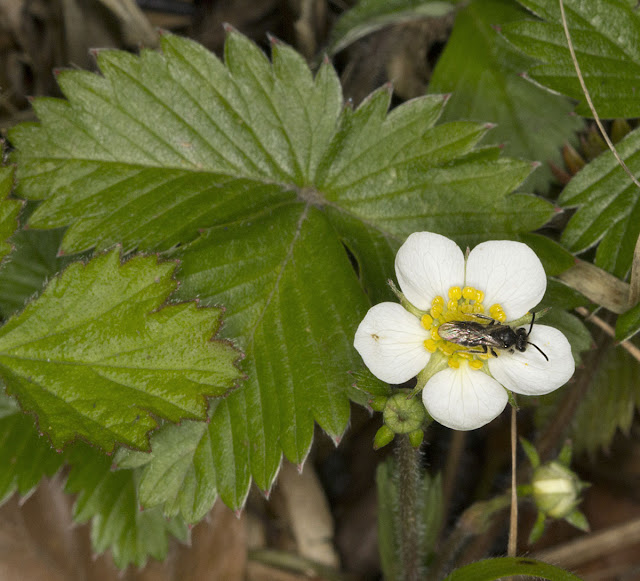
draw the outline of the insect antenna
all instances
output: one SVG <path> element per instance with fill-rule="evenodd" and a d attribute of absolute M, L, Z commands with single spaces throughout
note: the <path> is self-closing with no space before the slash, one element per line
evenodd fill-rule
<path fill-rule="evenodd" d="M 532 318 L 529 330 L 527 334 L 527 336 L 531 333 L 535 319 L 535 318 L 536 312 L 532 313 Z M 530 342 L 529 344 L 531 344 Z"/>
<path fill-rule="evenodd" d="M 527 340 L 527 344 L 532 346 L 536 348 L 544 357 L 548 362 L 549 360 L 549 359 L 547 355 L 536 345 L 528 341 Z"/>

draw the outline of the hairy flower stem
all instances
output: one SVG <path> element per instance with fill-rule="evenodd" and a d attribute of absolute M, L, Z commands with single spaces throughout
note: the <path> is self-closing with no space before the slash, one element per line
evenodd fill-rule
<path fill-rule="evenodd" d="M 395 528 L 399 536 L 398 543 L 401 562 L 399 568 L 402 573 L 401 580 L 406 581 L 418 581 L 424 578 L 423 564 L 426 560 L 423 553 L 422 532 L 418 518 L 422 513 L 421 506 L 421 500 L 418 493 L 420 481 L 420 453 L 414 449 L 406 435 L 399 435 L 396 439 L 394 451 L 397 470 L 399 500 Z"/>

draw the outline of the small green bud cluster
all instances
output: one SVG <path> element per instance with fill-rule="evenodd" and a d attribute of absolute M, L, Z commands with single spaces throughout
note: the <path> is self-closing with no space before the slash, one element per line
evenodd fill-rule
<path fill-rule="evenodd" d="M 420 447 L 424 436 L 423 426 L 427 417 L 425 409 L 419 398 L 411 397 L 411 390 L 402 389 L 396 391 L 390 396 L 375 395 L 369 402 L 372 409 L 382 412 L 384 424 L 378 431 L 374 439 L 374 448 L 379 449 L 392 441 L 396 434 L 406 434 L 414 448 Z"/>

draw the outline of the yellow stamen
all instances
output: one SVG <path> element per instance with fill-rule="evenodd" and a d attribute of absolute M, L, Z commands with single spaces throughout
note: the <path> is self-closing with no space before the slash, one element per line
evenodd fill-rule
<path fill-rule="evenodd" d="M 476 299 L 475 297 L 476 303 L 482 303 L 482 302 L 484 299 L 484 293 L 480 290 L 476 290 Z"/>
<path fill-rule="evenodd" d="M 456 369 L 458 369 L 460 365 L 460 364 L 459 360 L 455 357 L 451 357 L 450 359 L 449 357 L 448 363 L 449 367 Z"/>
<path fill-rule="evenodd" d="M 437 341 L 441 339 L 439 334 L 438 332 L 438 328 L 436 327 L 431 329 L 431 336 L 434 341 Z"/>
<path fill-rule="evenodd" d="M 428 314 L 424 314 L 421 318 L 421 322 L 422 326 L 426 329 L 430 329 L 433 323 L 433 317 Z"/>
<path fill-rule="evenodd" d="M 447 304 L 447 309 L 450 311 L 456 312 L 458 309 L 458 301 L 453 299 L 450 299 Z"/>
<path fill-rule="evenodd" d="M 424 346 L 425 349 L 431 353 L 433 353 L 437 350 L 437 346 L 436 342 L 432 339 L 428 339 L 423 342 Z"/>
<path fill-rule="evenodd" d="M 490 307 L 489 312 L 492 318 L 500 322 L 506 322 L 506 315 L 503 309 L 500 304 L 495 304 Z"/>
<path fill-rule="evenodd" d="M 474 369 L 478 370 L 482 368 L 483 366 L 483 362 L 479 360 L 475 359 L 473 359 L 473 360 L 469 362 L 469 366 Z"/>
<path fill-rule="evenodd" d="M 451 287 L 448 292 L 448 295 L 449 299 L 458 300 L 462 297 L 462 291 L 460 287 L 458 286 L 454 286 L 456 287 Z"/>
<path fill-rule="evenodd" d="M 434 319 L 438 319 L 442 315 L 444 307 L 444 299 L 440 296 L 436 296 L 432 301 L 432 306 L 430 311 L 431 315 Z"/>
<path fill-rule="evenodd" d="M 462 297 L 468 300 L 474 299 L 475 301 L 477 294 L 477 290 L 472 287 L 466 286 L 462 291 Z"/>

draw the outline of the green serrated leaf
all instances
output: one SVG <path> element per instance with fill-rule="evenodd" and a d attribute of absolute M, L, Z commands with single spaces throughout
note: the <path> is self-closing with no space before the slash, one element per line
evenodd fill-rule
<path fill-rule="evenodd" d="M 33 419 L 20 412 L 13 399 L 0 392 L 0 467 L 0 505 L 4 503 L 15 491 L 23 497 L 27 496 L 35 489 L 42 477 L 49 477 L 56 473 L 63 462 L 63 456 L 52 449 L 48 440 L 39 435 L 34 425 Z"/>
<path fill-rule="evenodd" d="M 179 425 L 167 424 L 151 435 L 151 453 L 138 452 L 120 448 L 113 462 L 120 468 L 139 468 L 138 495 L 140 504 L 146 508 L 162 505 L 164 516 L 173 517 L 179 514 L 186 523 L 196 523 L 204 517 L 214 504 L 217 495 L 216 478 L 213 461 L 215 443 L 211 440 L 207 423 L 186 421 Z"/>
<path fill-rule="evenodd" d="M 637 79 L 640 74 L 640 51 L 638 41 L 640 33 L 640 18 L 632 3 L 625 0 L 563 0 L 568 26 L 578 62 L 596 110 L 601 118 L 632 118 L 640 116 L 640 104 L 637 97 Z M 592 114 L 587 105 L 569 52 L 566 38 L 561 22 L 559 4 L 556 0 L 518 0 L 521 4 L 540 17 L 543 21 L 528 20 L 507 25 L 502 31 L 506 38 L 525 53 L 541 62 L 529 71 L 534 80 L 578 101 L 577 113 L 590 118 Z"/>
<path fill-rule="evenodd" d="M 616 340 L 620 342 L 628 340 L 640 331 L 640 304 L 638 304 L 617 318 L 615 329 Z"/>
<path fill-rule="evenodd" d="M 621 278 L 625 277 L 630 268 L 634 250 L 640 231 L 640 192 L 610 151 L 607 151 L 588 164 L 574 177 L 561 194 L 558 202 L 565 207 L 578 208 L 570 220 L 562 236 L 562 242 L 574 252 L 579 252 L 598 244 L 595 261 L 597 265 Z M 615 146 L 619 154 L 634 175 L 640 175 L 640 129 L 636 129 Z"/>
<path fill-rule="evenodd" d="M 443 121 L 464 119 L 497 123 L 497 127 L 485 138 L 484 143 L 503 144 L 505 153 L 514 156 L 544 162 L 527 183 L 530 188 L 547 191 L 552 180 L 549 161 L 562 166 L 561 149 L 563 143 L 575 141 L 574 134 L 585 125 L 579 117 L 569 115 L 574 106 L 569 100 L 530 83 L 519 75 L 534 62 L 516 51 L 504 40 L 496 29 L 516 20 L 522 19 L 525 13 L 510 0 L 475 0 L 457 15 L 452 33 L 430 79 L 429 91 L 436 93 L 451 92 L 452 96 L 443 115 Z"/>
<path fill-rule="evenodd" d="M 162 561 L 167 556 L 169 536 L 175 536 L 185 542 L 190 534 L 185 524 L 178 518 L 166 520 L 160 508 L 141 510 L 136 497 L 137 479 L 135 471 L 129 470 L 112 471 L 110 458 L 85 445 L 76 445 L 65 455 L 72 467 L 67 480 L 65 491 L 78 494 L 73 510 L 74 521 L 81 523 L 91 520 L 91 536 L 93 548 L 98 554 L 110 550 L 116 565 L 122 569 L 129 565 L 144 566 L 149 557 Z"/>
<path fill-rule="evenodd" d="M 582 581 L 581 578 L 561 568 L 527 557 L 502 557 L 482 560 L 460 568 L 451 573 L 444 581 L 492 581 L 513 575 L 519 575 L 546 579 L 550 581 Z"/>
<path fill-rule="evenodd" d="M 8 198 L 13 186 L 13 168 L 9 167 L 5 168 L 0 167 L 0 262 L 11 252 L 13 246 L 8 240 L 16 231 L 18 224 L 18 215 L 23 205 L 22 201 Z"/>
<path fill-rule="evenodd" d="M 220 324 L 220 309 L 198 309 L 193 302 L 159 308 L 177 285 L 171 276 L 176 263 L 158 263 L 157 257 L 136 257 L 121 265 L 117 248 L 84 264 L 76 262 L 50 283 L 40 297 L 0 328 L 0 372 L 9 393 L 18 397 L 22 407 L 37 416 L 40 428 L 58 449 L 78 436 L 110 452 L 118 442 L 141 449 L 148 448 L 147 433 L 158 424 L 152 415 L 174 421 L 184 418 L 206 418 L 206 396 L 223 396 L 238 378 L 239 372 L 234 365 L 239 353 L 227 343 L 210 340 Z"/>
<path fill-rule="evenodd" d="M 421 18 L 444 16 L 454 9 L 455 0 L 449 2 L 433 0 L 360 0 L 354 7 L 341 16 L 332 29 L 328 52 L 332 55 L 342 50 L 354 42 L 363 37 L 387 26 L 408 22 Z"/>

